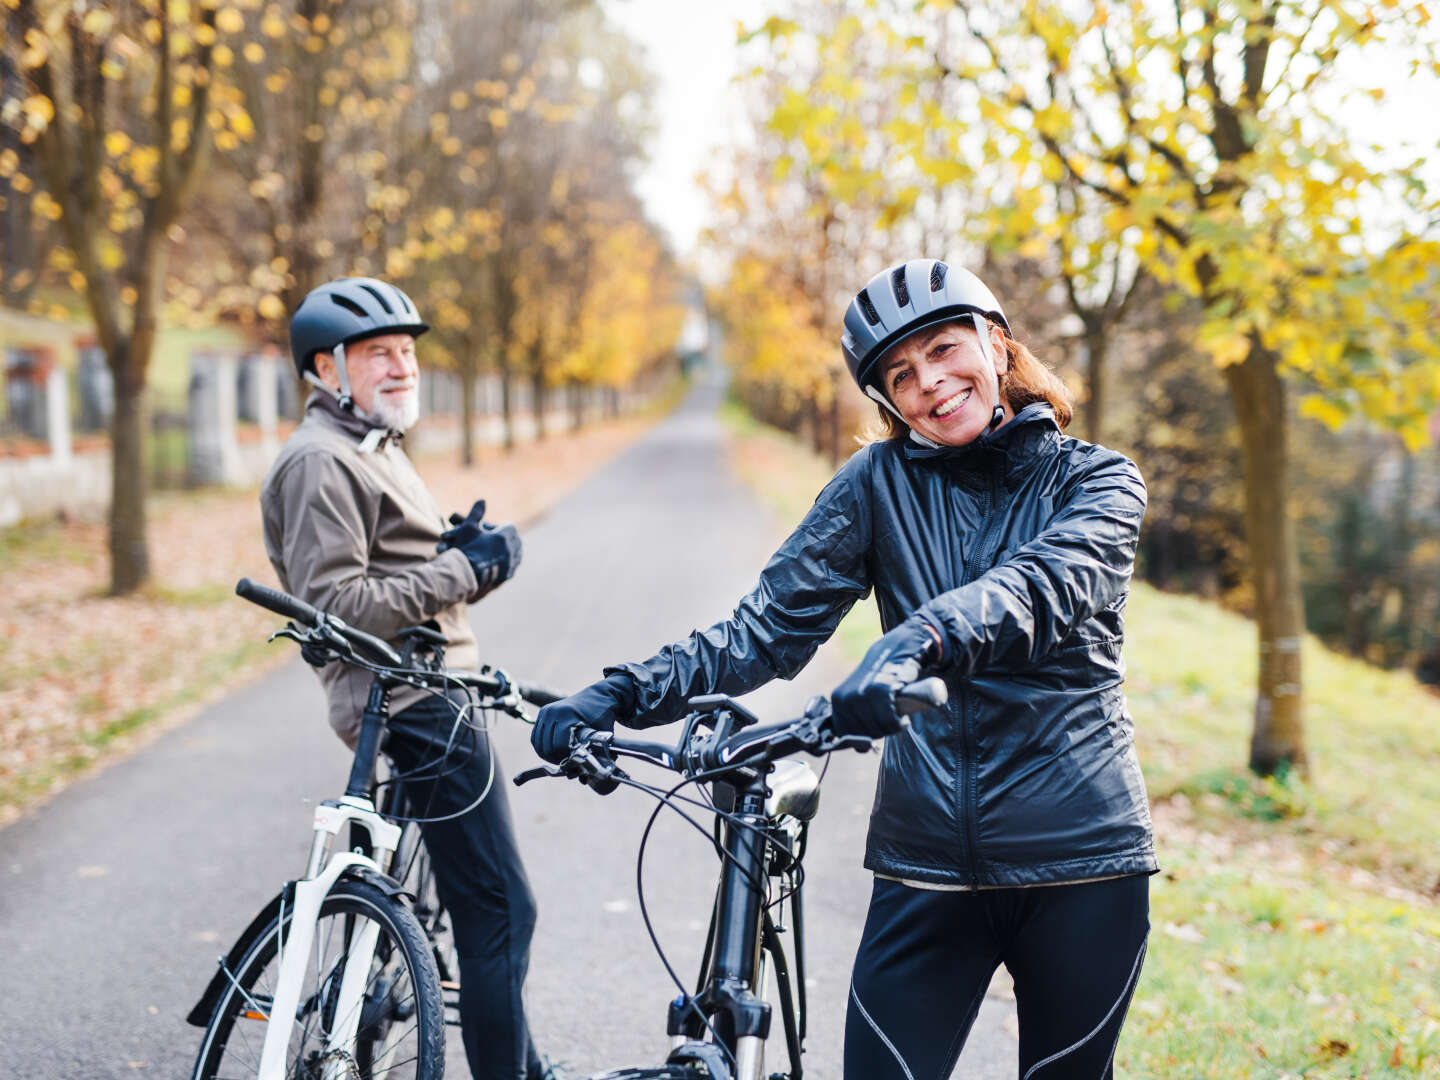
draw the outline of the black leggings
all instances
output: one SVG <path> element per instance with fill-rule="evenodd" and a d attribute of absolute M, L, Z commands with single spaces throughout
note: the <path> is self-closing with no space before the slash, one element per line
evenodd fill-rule
<path fill-rule="evenodd" d="M 845 1026 L 845 1080 L 946 1080 L 951 1074 L 996 968 L 1003 962 L 1013 977 L 1019 1024 L 1020 1080 L 1109 1080 L 1115 1047 L 1143 962 L 1148 932 L 1148 876 L 1136 875 L 1089 883 L 976 891 L 928 891 L 877 877 L 853 975 Z"/>
<path fill-rule="evenodd" d="M 447 757 L 446 750 L 456 712 L 444 699 L 427 699 L 391 718 L 384 750 L 400 772 L 417 772 L 419 776 L 403 780 L 406 799 L 416 817 L 441 817 L 467 807 L 490 786 L 479 806 L 450 821 L 422 823 L 422 833 L 434 867 L 440 897 L 449 913 L 460 967 L 460 1021 L 469 1068 L 474 1080 L 523 1080 L 540 1076 L 542 1069 L 524 1015 L 522 992 L 537 911 L 516 844 L 506 793 L 508 782 L 486 736 L 464 727 Z"/>

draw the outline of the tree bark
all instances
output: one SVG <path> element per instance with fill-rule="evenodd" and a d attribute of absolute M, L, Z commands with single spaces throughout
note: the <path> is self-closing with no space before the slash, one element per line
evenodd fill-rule
<path fill-rule="evenodd" d="M 546 386 L 543 371 L 538 365 L 532 377 L 532 404 L 535 421 L 535 441 L 543 441 L 547 436 L 545 417 L 545 390 Z"/>
<path fill-rule="evenodd" d="M 122 372 L 124 365 L 111 363 L 115 373 L 115 405 L 112 420 L 112 495 L 109 519 L 109 547 L 111 559 L 111 591 L 115 596 L 131 593 L 148 579 L 150 571 L 147 537 L 147 497 L 148 478 L 144 460 L 145 431 L 148 410 L 144 380 Z"/>
<path fill-rule="evenodd" d="M 1101 443 L 1103 439 L 1107 384 L 1106 385 L 1109 336 L 1104 325 L 1087 325 L 1085 335 L 1085 346 L 1087 362 L 1087 381 L 1088 401 L 1086 407 L 1086 439 L 1092 443 Z"/>
<path fill-rule="evenodd" d="M 498 367 L 500 376 L 501 394 L 501 413 L 503 433 L 503 448 L 506 453 L 513 451 L 515 444 L 512 405 L 512 376 L 503 346 L 499 351 Z"/>
<path fill-rule="evenodd" d="M 1301 683 L 1301 647 L 1304 630 L 1304 608 L 1300 585 L 1298 549 L 1293 520 L 1286 504 L 1289 482 L 1287 395 L 1274 355 L 1253 341 L 1246 361 L 1226 367 L 1224 372 L 1241 429 L 1244 463 L 1246 535 L 1250 555 L 1259 642 L 1259 675 L 1249 765 L 1259 775 L 1271 775 L 1286 767 L 1305 773 L 1308 766 L 1303 725 Z"/>
<path fill-rule="evenodd" d="M 460 380 L 461 462 L 464 467 L 471 467 L 474 463 L 474 440 L 476 375 L 474 355 L 467 342 L 464 347 L 465 352 L 457 366 Z"/>

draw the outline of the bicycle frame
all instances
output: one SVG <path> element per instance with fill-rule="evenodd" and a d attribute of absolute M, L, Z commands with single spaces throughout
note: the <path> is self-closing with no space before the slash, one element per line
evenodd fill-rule
<path fill-rule="evenodd" d="M 794 760 L 776 762 L 739 784 L 718 784 L 716 795 L 729 804 L 722 844 L 725 854 L 706 948 L 701 963 L 701 989 L 692 997 L 672 1001 L 666 1027 L 673 1040 L 669 1062 L 702 1062 L 712 1075 L 742 1080 L 763 1080 L 765 1047 L 773 1012 L 767 999 L 772 964 L 777 980 L 792 1080 L 801 1080 L 804 1027 L 803 940 L 799 885 L 790 874 L 798 864 L 795 848 L 805 823 L 818 805 L 818 779 L 809 767 Z M 778 934 L 785 929 L 771 918 L 760 886 L 767 877 L 788 878 L 795 919 L 795 961 L 800 983 L 793 986 Z M 702 1041 L 708 1025 L 734 1060 L 721 1060 L 715 1044 Z M 789 852 L 789 859 L 781 862 L 781 851 Z"/>
<path fill-rule="evenodd" d="M 264 907 L 224 957 L 186 1021 L 209 1030 L 231 985 L 254 1017 L 267 1022 L 257 1073 L 258 1080 L 285 1080 L 288 1054 L 298 1015 L 315 1003 L 301 1001 L 323 905 L 343 879 L 360 879 L 399 904 L 407 894 L 390 875 L 404 829 L 378 812 L 371 793 L 394 686 L 409 685 L 444 692 L 461 687 L 480 696 L 479 706 L 523 717 L 522 701 L 541 705 L 560 699 L 554 691 L 513 681 L 506 673 L 488 667 L 479 672 L 447 671 L 443 666 L 444 636 L 429 626 L 402 629 L 403 651 L 289 595 L 243 578 L 236 586 L 237 594 L 293 621 L 270 636 L 297 642 L 306 661 L 316 666 L 338 660 L 373 674 L 344 797 L 319 804 L 313 816 L 313 837 L 303 877 L 286 883 L 279 895 Z M 343 1080 L 354 1072 L 350 1049 L 360 1036 L 367 986 L 380 942 L 381 924 L 373 918 L 357 920 L 345 918 L 342 955 L 316 974 L 325 993 L 322 1020 L 324 1080 Z M 264 1007 L 246 992 L 239 967 L 261 935 L 276 925 L 274 989 Z M 340 850 L 334 839 L 342 829 L 364 830 L 366 842 L 353 850 Z M 421 649 L 429 656 L 428 662 L 413 660 Z M 444 1000 L 436 995 L 442 1023 Z M 382 1057 L 395 1051 L 381 1047 Z"/>

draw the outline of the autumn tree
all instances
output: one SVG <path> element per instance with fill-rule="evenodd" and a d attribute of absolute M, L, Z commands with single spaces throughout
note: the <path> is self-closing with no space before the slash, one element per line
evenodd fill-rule
<path fill-rule="evenodd" d="M 960 1 L 856 11 L 870 39 L 884 38 L 893 67 L 920 85 L 943 80 L 957 87 L 956 106 L 925 118 L 951 132 L 957 153 L 1002 154 L 1009 179 L 990 189 L 1001 201 L 1026 202 L 1047 184 L 1085 195 L 1090 241 L 1132 250 L 1139 269 L 1195 298 L 1203 315 L 1197 342 L 1222 370 L 1242 435 L 1247 537 L 1261 660 L 1250 762 L 1259 773 L 1306 765 L 1299 654 L 1304 623 L 1290 494 L 1290 396 L 1302 392 L 1301 410 L 1337 423 L 1351 415 L 1368 416 L 1418 444 L 1437 398 L 1433 287 L 1440 206 L 1409 161 L 1386 164 L 1338 120 L 1340 98 L 1347 92 L 1383 92 L 1358 85 L 1358 56 L 1369 53 L 1428 76 L 1435 72 L 1434 39 L 1422 6 L 1321 0 L 1182 0 L 1169 8 L 1099 3 L 1080 13 L 1048 0 L 1027 0 L 1003 10 Z M 913 156 L 909 164 L 922 189 L 965 183 L 950 164 Z M 1030 213 L 1038 233 L 1070 232 L 1062 205 Z"/>
<path fill-rule="evenodd" d="M 214 133 L 244 127 L 235 101 L 217 88 L 216 72 L 234 56 L 222 37 L 243 30 L 244 19 L 236 9 L 172 0 L 118 4 L 51 4 L 41 0 L 7 0 L 11 59 L 20 75 L 18 94 L 0 106 L 0 113 L 31 147 L 39 168 L 37 210 L 58 220 L 115 386 L 110 523 L 111 589 L 126 594 L 145 581 L 150 571 L 146 527 L 144 448 L 147 375 L 165 297 L 166 269 L 179 220 L 199 177 Z"/>

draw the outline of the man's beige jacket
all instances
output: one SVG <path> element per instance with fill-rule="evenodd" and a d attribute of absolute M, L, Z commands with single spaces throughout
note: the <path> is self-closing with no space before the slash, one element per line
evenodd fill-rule
<path fill-rule="evenodd" d="M 400 629 L 434 619 L 449 641 L 445 663 L 450 667 L 473 670 L 479 663 L 478 648 L 467 617 L 467 603 L 479 598 L 476 578 L 466 556 L 455 548 L 436 555 L 436 544 L 447 523 L 404 451 L 390 438 L 371 451 L 361 446 L 373 428 L 361 417 L 342 411 L 332 396 L 315 390 L 307 401 L 305 418 L 283 447 L 263 483 L 260 494 L 266 547 L 282 588 L 354 626 L 391 641 Z M 328 695 L 330 724 L 349 746 L 355 743 L 371 680 L 367 672 L 335 662 L 318 672 Z M 391 692 L 391 713 L 397 713 L 425 697 L 425 691 L 403 686 Z"/>

